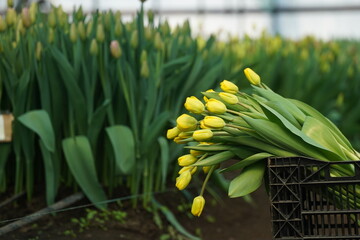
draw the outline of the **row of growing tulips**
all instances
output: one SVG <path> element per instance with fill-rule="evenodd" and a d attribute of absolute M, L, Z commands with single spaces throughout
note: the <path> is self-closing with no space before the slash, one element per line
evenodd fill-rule
<path fill-rule="evenodd" d="M 49 13 L 41 13 L 35 3 L 18 13 L 10 7 L 4 17 L 0 16 L 0 110 L 14 113 L 13 142 L 0 145 L 0 190 L 5 191 L 9 185 L 15 185 L 15 193 L 25 190 L 30 199 L 37 182 L 44 182 L 47 195 L 47 203 L 51 204 L 56 198 L 60 186 L 80 187 L 93 203 L 103 202 L 116 186 L 128 187 L 132 194 L 149 193 L 164 189 L 167 177 L 174 169 L 171 163 L 181 149 L 174 144 L 168 142 L 164 134 L 172 119 L 181 112 L 182 102 L 180 96 L 186 96 L 197 90 L 213 87 L 224 73 L 223 53 L 217 49 L 214 37 L 202 41 L 203 45 L 199 46 L 199 41 L 192 37 L 188 21 L 172 31 L 166 21 L 158 24 L 154 22 L 154 15 L 149 11 L 146 20 L 142 5 L 137 15 L 130 22 L 123 22 L 120 12 L 97 12 L 86 17 L 79 8 L 70 17 L 59 7 L 51 9 Z M 149 194 L 142 199 L 146 202 L 151 198 Z"/>

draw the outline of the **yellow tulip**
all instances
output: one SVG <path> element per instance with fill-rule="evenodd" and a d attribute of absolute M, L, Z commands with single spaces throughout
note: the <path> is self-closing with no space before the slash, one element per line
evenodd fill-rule
<path fill-rule="evenodd" d="M 205 96 L 203 98 L 205 102 L 208 102 L 209 99 Z M 205 92 L 216 92 L 212 89 L 210 89 Z"/>
<path fill-rule="evenodd" d="M 201 214 L 203 210 L 205 203 L 205 198 L 204 200 L 203 196 L 198 196 L 194 198 L 191 210 L 191 213 L 195 216 L 199 217 Z"/>
<path fill-rule="evenodd" d="M 202 168 L 204 173 L 207 174 L 210 170 L 212 166 L 205 166 Z"/>
<path fill-rule="evenodd" d="M 104 42 L 105 38 L 104 26 L 102 24 L 98 24 L 97 26 L 96 33 L 96 37 L 97 41 L 101 43 Z"/>
<path fill-rule="evenodd" d="M 190 112 L 197 114 L 202 114 L 200 113 L 204 112 L 205 108 L 204 104 L 197 98 L 194 96 L 190 96 L 192 97 L 187 97 L 186 101 L 184 105 L 186 109 Z"/>
<path fill-rule="evenodd" d="M 186 167 L 182 167 L 179 171 L 178 174 L 182 174 L 184 172 L 188 170 L 190 171 L 191 175 L 195 174 L 197 170 L 197 169 L 196 165 L 195 167 L 189 166 L 184 166 Z"/>
<path fill-rule="evenodd" d="M 22 17 L 22 22 L 23 26 L 27 27 L 26 28 L 30 27 L 31 23 L 30 15 L 29 10 L 28 8 L 23 8 L 22 10 L 21 19 Z"/>
<path fill-rule="evenodd" d="M 227 80 L 223 80 L 220 84 L 220 88 L 225 92 L 231 93 L 234 94 L 238 92 L 239 90 L 237 86 L 233 83 Z"/>
<path fill-rule="evenodd" d="M 138 40 L 139 36 L 138 38 L 138 33 L 135 29 L 135 31 L 133 31 L 131 36 L 130 43 L 131 47 L 134 49 L 136 49 L 137 48 L 139 39 Z"/>
<path fill-rule="evenodd" d="M 56 16 L 54 10 L 53 10 L 49 12 L 47 21 L 48 21 L 50 27 L 53 28 L 56 26 Z"/>
<path fill-rule="evenodd" d="M 7 25 L 14 25 L 16 22 L 17 15 L 15 10 L 12 8 L 8 8 L 6 14 L 6 21 Z"/>
<path fill-rule="evenodd" d="M 97 56 L 98 52 L 98 45 L 96 39 L 92 39 L 90 46 L 90 54 L 93 56 Z"/>
<path fill-rule="evenodd" d="M 214 99 L 209 99 L 207 103 L 206 102 L 206 107 L 209 112 L 216 114 L 221 114 L 225 113 L 227 109 L 225 105 L 225 104 L 218 100 Z"/>
<path fill-rule="evenodd" d="M 53 43 L 54 41 L 55 34 L 53 29 L 51 28 L 49 28 L 48 37 L 48 41 L 49 43 Z"/>
<path fill-rule="evenodd" d="M 199 141 L 205 141 L 211 139 L 213 136 L 213 132 L 209 129 L 200 129 L 202 130 L 198 130 L 193 133 L 193 136 L 194 140 L 201 142 Z"/>
<path fill-rule="evenodd" d="M 120 37 L 122 34 L 122 25 L 120 20 L 118 20 L 115 25 L 114 30 L 114 32 L 115 36 Z"/>
<path fill-rule="evenodd" d="M 144 78 L 148 78 L 150 74 L 150 72 L 149 67 L 147 61 L 145 61 L 141 63 L 141 65 L 140 76 Z"/>
<path fill-rule="evenodd" d="M 182 115 L 178 117 L 176 121 L 177 123 L 177 127 L 182 131 L 192 131 L 196 129 L 197 127 L 197 120 L 193 117 L 187 114 L 182 114 Z"/>
<path fill-rule="evenodd" d="M 71 42 L 75 43 L 77 41 L 78 37 L 76 24 L 74 23 L 72 23 L 70 27 L 70 38 Z"/>
<path fill-rule="evenodd" d="M 208 128 L 213 128 L 220 129 L 224 127 L 225 126 L 225 122 L 222 118 L 214 116 L 206 116 L 203 120 L 205 126 L 210 127 Z"/>
<path fill-rule="evenodd" d="M 204 152 L 196 150 L 191 149 L 190 152 L 190 154 L 196 157 L 204 154 Z"/>
<path fill-rule="evenodd" d="M 186 188 L 190 182 L 191 180 L 191 174 L 190 170 L 187 170 L 180 174 L 180 176 L 176 178 L 176 187 L 180 190 L 182 190 Z"/>
<path fill-rule="evenodd" d="M 164 46 L 161 36 L 159 32 L 156 32 L 154 40 L 154 44 L 155 48 L 159 51 L 162 50 Z"/>
<path fill-rule="evenodd" d="M 168 139 L 172 139 L 178 136 L 181 131 L 176 127 L 173 128 L 168 130 L 167 133 L 167 137 Z"/>
<path fill-rule="evenodd" d="M 203 120 L 201 120 L 199 122 L 200 124 L 200 128 L 203 129 L 207 129 L 210 128 L 205 125 Z"/>
<path fill-rule="evenodd" d="M 0 32 L 2 32 L 6 30 L 7 26 L 7 25 L 5 21 L 1 15 L 0 16 Z"/>
<path fill-rule="evenodd" d="M 233 94 L 225 92 L 220 92 L 222 93 L 219 93 L 220 98 L 225 102 L 229 104 L 235 104 L 239 102 L 239 100 L 237 96 Z"/>
<path fill-rule="evenodd" d="M 244 73 L 246 77 L 251 84 L 259 86 L 261 82 L 260 76 L 251 69 L 250 68 L 246 68 L 244 71 Z"/>
<path fill-rule="evenodd" d="M 79 35 L 81 39 L 81 40 L 85 40 L 86 38 L 86 31 L 84 23 L 82 21 L 78 23 L 77 28 Z"/>
<path fill-rule="evenodd" d="M 178 158 L 178 162 L 179 166 L 187 166 L 192 164 L 196 162 L 197 160 L 197 158 L 190 154 L 185 154 L 187 155 L 184 155 Z"/>

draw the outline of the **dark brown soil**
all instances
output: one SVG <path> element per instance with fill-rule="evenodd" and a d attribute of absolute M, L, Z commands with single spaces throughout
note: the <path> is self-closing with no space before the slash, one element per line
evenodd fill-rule
<path fill-rule="evenodd" d="M 180 236 L 162 215 L 161 219 L 162 229 L 157 225 L 152 212 L 141 207 L 133 208 L 130 201 L 123 201 L 121 205 L 116 203 L 110 204 L 110 213 L 118 211 L 127 215 L 119 222 L 112 213 L 100 217 L 101 212 L 93 208 L 89 209 L 100 219 L 95 221 L 96 217 L 86 221 L 83 227 L 73 221 L 78 221 L 82 218 L 86 219 L 89 215 L 89 211 L 84 208 L 58 213 L 54 216 L 48 215 L 35 222 L 1 237 L 0 239 L 13 240 L 36 240 L 49 239 L 54 240 L 77 239 L 98 240 L 102 239 L 111 240 L 151 240 L 164 239 L 175 240 L 188 239 Z M 209 196 L 206 197 L 206 207 L 201 217 L 197 218 L 190 216 L 189 211 L 190 203 L 178 192 L 165 193 L 157 196 L 157 200 L 168 207 L 187 231 L 194 235 L 198 235 L 205 240 L 264 240 L 271 239 L 271 230 L 268 198 L 264 190 L 260 189 L 252 195 L 254 200 L 253 204 L 246 203 L 242 198 L 230 199 L 226 196 L 222 196 L 223 202 L 217 202 Z M 24 197 L 15 204 L 10 204 L 4 209 L 0 209 L 0 221 L 23 216 L 41 209 L 44 201 L 43 196 L 39 195 L 34 198 L 31 204 L 27 204 Z M 74 205 L 87 204 L 86 199 Z M 0 201 L 5 200 L 1 197 Z"/>

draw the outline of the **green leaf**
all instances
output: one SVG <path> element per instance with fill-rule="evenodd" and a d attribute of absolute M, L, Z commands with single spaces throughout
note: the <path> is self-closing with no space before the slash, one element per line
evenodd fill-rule
<path fill-rule="evenodd" d="M 77 136 L 64 139 L 62 143 L 65 158 L 72 174 L 81 188 L 92 203 L 99 208 L 103 208 L 107 205 L 103 203 L 100 203 L 106 201 L 106 196 L 98 180 L 95 164 L 89 141 L 85 136 Z"/>
<path fill-rule="evenodd" d="M 57 185 L 55 169 L 51 153 L 45 146 L 45 145 L 41 139 L 39 142 L 44 164 L 45 177 L 46 189 L 46 200 L 48 205 L 50 205 L 54 203 L 57 191 Z"/>
<path fill-rule="evenodd" d="M 168 140 L 163 137 L 161 135 L 158 139 L 158 142 L 160 146 L 161 158 L 161 167 L 162 181 L 162 185 L 164 186 L 166 182 L 168 167 L 170 160 L 170 156 Z"/>
<path fill-rule="evenodd" d="M 222 169 L 220 172 L 226 172 L 241 169 L 257 162 L 264 159 L 274 156 L 273 154 L 265 153 L 258 153 L 241 160 L 237 163 L 236 163 L 231 166 L 227 168 Z"/>
<path fill-rule="evenodd" d="M 264 161 L 261 161 L 245 167 L 241 174 L 230 182 L 229 191 L 228 193 L 229 197 L 233 198 L 237 197 L 241 197 L 253 192 L 261 186 L 262 180 L 265 172 L 265 168 L 266 164 Z"/>
<path fill-rule="evenodd" d="M 203 160 L 197 162 L 192 165 L 193 166 L 208 166 L 217 164 L 230 159 L 234 157 L 235 155 L 233 152 L 229 151 L 225 151 L 221 152 L 206 158 Z"/>
<path fill-rule="evenodd" d="M 130 128 L 126 126 L 120 125 L 112 126 L 105 129 L 107 133 L 113 148 L 116 164 L 123 173 L 129 174 L 134 166 L 135 162 L 135 143 L 133 134 Z"/>
<path fill-rule="evenodd" d="M 0 184 L 1 182 L 1 181 L 5 180 L 5 166 L 9 156 L 11 149 L 11 145 L 8 143 L 1 143 L 0 146 Z"/>
<path fill-rule="evenodd" d="M 38 135 L 44 144 L 44 146 L 49 150 L 47 151 L 54 152 L 55 150 L 55 138 L 54 131 L 52 126 L 51 121 L 47 112 L 43 110 L 35 110 L 26 113 L 18 117 L 19 122 L 33 131 Z"/>

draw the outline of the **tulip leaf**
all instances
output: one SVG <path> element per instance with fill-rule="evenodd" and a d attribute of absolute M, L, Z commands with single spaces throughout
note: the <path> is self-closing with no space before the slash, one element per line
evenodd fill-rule
<path fill-rule="evenodd" d="M 106 131 L 111 143 L 114 152 L 115 160 L 117 167 L 125 174 L 129 174 L 134 166 L 135 164 L 135 143 L 133 134 L 130 128 L 126 126 L 121 125 L 117 125 L 106 128 Z"/>
<path fill-rule="evenodd" d="M 239 162 L 234 164 L 231 166 L 227 168 L 222 169 L 220 172 L 226 172 L 241 169 L 248 166 L 253 164 L 261 160 L 262 160 L 266 159 L 275 155 L 267 153 L 263 152 L 265 153 L 258 153 L 244 159 L 239 161 Z"/>
<path fill-rule="evenodd" d="M 46 191 L 46 200 L 48 205 L 50 205 L 54 203 L 57 191 L 57 185 L 55 167 L 53 161 L 51 152 L 45 147 L 45 145 L 41 139 L 39 142 L 44 164 L 45 175 Z"/>
<path fill-rule="evenodd" d="M 233 147 L 226 145 L 204 145 L 198 144 L 200 145 L 192 146 L 185 146 L 184 148 L 200 151 L 206 151 L 204 152 L 213 151 L 222 151 L 231 149 Z"/>
<path fill-rule="evenodd" d="M 265 161 L 260 161 L 248 166 L 244 168 L 240 175 L 238 176 L 230 182 L 229 190 L 228 194 L 230 198 L 241 197 L 247 195 L 259 188 L 261 185 L 265 171 L 265 167 L 266 165 Z"/>
<path fill-rule="evenodd" d="M 193 166 L 208 166 L 217 164 L 230 159 L 234 157 L 235 155 L 233 152 L 229 151 L 225 151 L 221 152 L 206 158 L 203 160 L 197 162 L 192 165 Z"/>
<path fill-rule="evenodd" d="M 160 146 L 161 158 L 161 169 L 162 181 L 162 185 L 165 186 L 167 174 L 170 158 L 169 146 L 168 141 L 162 136 L 158 138 L 158 142 Z"/>
<path fill-rule="evenodd" d="M 81 188 L 92 203 L 99 208 L 103 208 L 107 205 L 103 203 L 100 203 L 106 201 L 106 196 L 98 180 L 95 164 L 92 152 L 89 141 L 85 136 L 77 136 L 64 139 L 62 143 L 64 153 L 66 161 L 73 176 Z"/>
<path fill-rule="evenodd" d="M 308 136 L 319 143 L 320 144 L 324 146 L 328 149 L 334 152 L 341 157 L 342 160 L 347 160 L 346 156 L 340 147 L 339 143 L 336 140 L 327 126 L 325 125 L 320 121 L 310 116 L 307 116 L 303 125 L 302 132 L 303 132 Z"/>
<path fill-rule="evenodd" d="M 54 152 L 55 150 L 55 136 L 51 121 L 49 116 L 47 112 L 43 110 L 35 110 L 26 113 L 18 117 L 19 122 L 20 122 L 25 126 L 35 132 L 40 138 L 44 144 L 44 146 L 49 150 L 47 151 Z"/>

